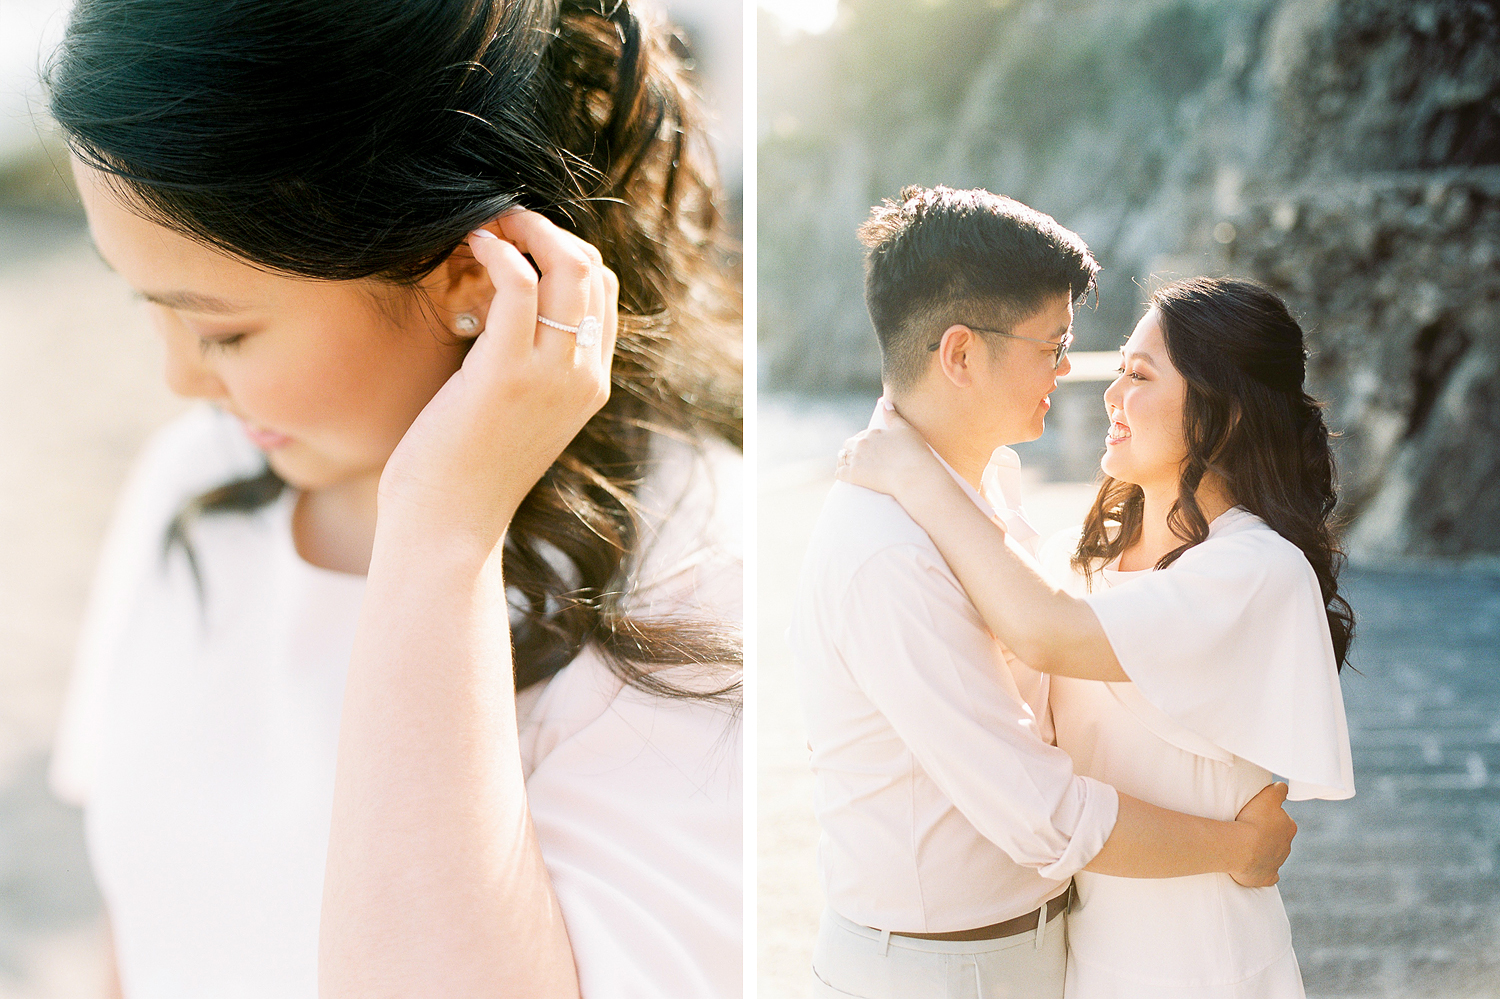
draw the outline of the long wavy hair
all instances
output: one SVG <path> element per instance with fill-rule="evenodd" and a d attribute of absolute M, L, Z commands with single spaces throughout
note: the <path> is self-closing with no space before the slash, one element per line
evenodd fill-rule
<path fill-rule="evenodd" d="M 535 210 L 594 245 L 619 278 L 621 319 L 610 399 L 537 484 L 516 513 L 505 540 L 503 570 L 509 591 L 518 689 L 551 676 L 593 642 L 625 681 L 660 695 L 734 699 L 728 672 L 685 690 L 654 675 L 663 666 L 741 662 L 740 630 L 724 622 L 635 618 L 624 610 L 644 535 L 635 493 L 646 474 L 652 437 L 661 433 L 695 443 L 714 435 L 740 447 L 742 416 L 738 258 L 721 216 L 717 176 L 674 39 L 662 25 L 643 22 L 624 0 L 79 0 L 48 74 L 51 110 L 81 161 L 108 175 L 132 211 L 197 241 L 273 271 L 322 280 L 376 279 L 410 288 L 451 254 L 471 231 L 515 205 Z M 195 516 L 259 509 L 285 488 L 270 469 L 197 497 L 173 523 L 172 538 L 186 544 L 186 527 Z"/>
<path fill-rule="evenodd" d="M 1300 549 L 1316 573 L 1330 628 L 1338 668 L 1345 664 L 1354 629 L 1353 610 L 1338 590 L 1337 580 L 1344 561 L 1330 524 L 1336 501 L 1335 467 L 1321 405 L 1304 391 L 1306 352 L 1302 329 L 1276 294 L 1251 281 L 1200 277 L 1169 284 L 1151 295 L 1150 306 L 1157 310 L 1170 361 L 1186 381 L 1182 431 L 1188 449 L 1167 524 L 1182 543 L 1160 559 L 1155 568 L 1167 568 L 1188 549 L 1207 539 L 1209 525 L 1196 499 L 1197 488 L 1210 470 L 1221 478 L 1235 501 Z M 1124 552 L 1141 537 L 1144 499 L 1141 487 L 1106 476 L 1086 519 L 1072 565 L 1087 575 Z"/>

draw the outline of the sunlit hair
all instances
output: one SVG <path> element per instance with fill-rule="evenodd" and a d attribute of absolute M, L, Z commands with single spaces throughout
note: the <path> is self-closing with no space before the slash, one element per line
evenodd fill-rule
<path fill-rule="evenodd" d="M 49 75 L 51 110 L 82 162 L 110 176 L 123 202 L 149 220 L 268 270 L 323 280 L 374 278 L 408 289 L 459 247 L 468 232 L 516 205 L 534 210 L 597 246 L 620 280 L 621 325 L 609 399 L 523 502 L 506 535 L 503 570 L 510 592 L 518 688 L 546 679 L 594 642 L 626 681 L 659 694 L 685 694 L 653 675 L 661 666 L 739 662 L 740 632 L 722 621 L 641 620 L 623 612 L 644 540 L 634 493 L 648 472 L 651 441 L 659 433 L 695 442 L 710 434 L 740 443 L 739 296 L 728 279 L 738 266 L 719 211 L 716 173 L 673 40 L 662 26 L 641 22 L 625 0 L 263 0 L 253 3 L 79 0 Z M 173 527 L 180 540 L 195 515 L 259 508 L 284 488 L 270 470 L 199 497 Z M 692 696 L 730 697 L 735 685 L 708 679 Z"/>
<path fill-rule="evenodd" d="M 1179 479 L 1178 496 L 1168 514 L 1168 526 L 1183 543 L 1162 557 L 1155 568 L 1165 569 L 1191 547 L 1207 539 L 1209 526 L 1195 496 L 1205 474 L 1211 471 L 1222 479 L 1235 503 L 1254 514 L 1302 551 L 1318 577 L 1339 669 L 1345 664 L 1354 628 L 1353 610 L 1338 590 L 1337 579 L 1344 560 L 1330 525 L 1336 501 L 1335 468 L 1321 405 L 1303 390 L 1306 355 L 1302 330 L 1278 296 L 1251 281 L 1199 277 L 1166 285 L 1152 296 L 1171 363 L 1186 380 L 1182 431 L 1188 451 Z M 1085 522 L 1073 566 L 1088 575 L 1120 555 L 1141 536 L 1144 500 L 1141 487 L 1106 476 Z"/>
<path fill-rule="evenodd" d="M 916 384 L 931 362 L 927 345 L 953 323 L 962 322 L 1004 332 L 1038 312 L 1050 298 L 1063 294 L 1076 303 L 1094 289 L 1099 266 L 1080 237 L 1046 215 L 1012 199 L 980 189 L 923 188 L 908 185 L 896 201 L 888 200 L 873 208 L 857 234 L 867 248 L 865 288 L 866 305 L 881 348 L 883 381 L 896 392 Z"/>

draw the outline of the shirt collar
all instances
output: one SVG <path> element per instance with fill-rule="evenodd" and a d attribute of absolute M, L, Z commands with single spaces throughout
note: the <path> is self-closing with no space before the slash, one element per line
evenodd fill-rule
<path fill-rule="evenodd" d="M 1023 544 L 1039 537 L 1039 533 L 1025 517 L 1021 500 L 1021 466 L 1019 456 L 1010 447 L 1002 446 L 995 449 L 983 472 L 981 484 L 985 495 L 997 511 L 1007 531 Z"/>
<path fill-rule="evenodd" d="M 1002 527 L 1018 541 L 1025 544 L 1040 536 L 1025 518 L 1021 509 L 1020 458 L 1010 447 L 1002 446 L 995 449 L 982 474 L 983 494 L 956 472 L 948 462 L 929 445 L 929 449 L 966 494 L 988 518 L 999 521 Z M 868 427 L 886 429 L 888 425 L 883 400 L 876 402 Z"/>

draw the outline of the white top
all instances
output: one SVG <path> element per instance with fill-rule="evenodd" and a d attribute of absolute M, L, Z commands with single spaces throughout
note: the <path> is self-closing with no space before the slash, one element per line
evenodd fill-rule
<path fill-rule="evenodd" d="M 1167 570 L 1124 573 L 1105 568 L 1087 595 L 1125 671 L 1135 681 L 1116 684 L 1054 677 L 1051 702 L 1058 743 L 1073 757 L 1077 770 L 1151 803 L 1187 813 L 1228 821 L 1277 774 L 1291 778 L 1292 797 L 1348 797 L 1353 791 L 1347 734 L 1329 632 L 1315 575 L 1300 551 L 1247 511 L 1237 508 L 1214 520 L 1207 540 L 1187 551 Z M 1286 917 L 1277 888 L 1246 889 L 1223 873 L 1157 880 L 1118 878 L 1082 871 L 1075 877 L 1080 899 L 1070 919 L 1069 998 L 1296 999 L 1304 994 Z M 1043 556 L 1054 579 L 1081 593 L 1082 579 L 1069 579 L 1064 556 Z"/>
<path fill-rule="evenodd" d="M 120 971 L 128 999 L 315 998 L 317 937 L 343 685 L 365 579 L 309 566 L 294 551 L 290 523 L 294 493 L 252 514 L 203 517 L 190 529 L 207 597 L 201 603 L 181 552 L 163 560 L 164 526 L 186 499 L 261 462 L 232 422 L 204 407 L 173 423 L 151 442 L 125 492 L 108 539 L 86 622 L 53 768 L 58 795 L 87 806 L 87 844 L 114 927 Z M 741 983 L 741 738 L 737 717 L 729 707 L 658 698 L 623 685 L 590 650 L 518 699 L 529 806 L 568 928 L 585 998 L 739 995 Z M 731 448 L 710 449 L 712 475 L 681 445 L 659 440 L 643 502 L 664 517 L 639 572 L 635 606 L 651 612 L 709 612 L 739 625 L 739 463 Z"/>
<path fill-rule="evenodd" d="M 841 482 L 834 484 L 816 524 L 799 583 L 796 616 L 789 636 L 803 699 L 815 777 L 814 808 L 822 830 L 818 861 L 828 906 L 855 923 L 898 932 L 946 932 L 984 926 L 1036 909 L 1097 853 L 1113 828 L 1119 800 L 1111 787 L 1075 774 L 1068 756 L 1048 743 L 1046 678 L 1015 660 L 994 640 L 930 538 L 891 497 Z M 1012 524 L 1023 524 L 1004 497 L 995 497 Z M 1003 448 L 996 466 L 1015 465 L 1014 454 Z M 992 516 L 992 508 L 964 483 L 971 498 Z M 1027 560 L 1033 556 L 1009 534 L 1006 539 Z"/>
<path fill-rule="evenodd" d="M 1325 607 L 1316 574 L 1299 549 L 1245 509 L 1235 507 L 1212 521 L 1206 541 L 1188 549 L 1166 571 L 1141 574 L 1127 586 L 1107 587 L 1084 597 L 1099 619 L 1121 665 L 1147 702 L 1225 752 L 1249 760 L 1288 780 L 1291 800 L 1349 798 L 1355 793 L 1347 727 Z"/>

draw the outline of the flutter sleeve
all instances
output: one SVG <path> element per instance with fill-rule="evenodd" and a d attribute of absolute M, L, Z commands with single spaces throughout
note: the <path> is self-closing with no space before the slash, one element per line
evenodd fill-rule
<path fill-rule="evenodd" d="M 256 474 L 265 464 L 230 418 L 205 404 L 191 409 L 152 435 L 135 462 L 115 508 L 101 551 L 78 639 L 70 682 L 49 768 L 49 783 L 56 797 L 82 807 L 90 795 L 100 736 L 108 706 L 107 687 L 124 639 L 141 600 L 149 599 L 163 567 L 167 526 L 188 500 L 207 490 L 241 476 Z"/>
<path fill-rule="evenodd" d="M 1290 799 L 1352 797 L 1354 786 L 1346 720 L 1327 618 L 1316 575 L 1300 550 L 1252 515 L 1236 509 L 1216 520 L 1207 540 L 1191 548 L 1166 569 L 1142 573 L 1084 596 L 1097 616 L 1122 667 L 1146 700 L 1178 723 L 1222 749 L 1288 779 Z"/>

